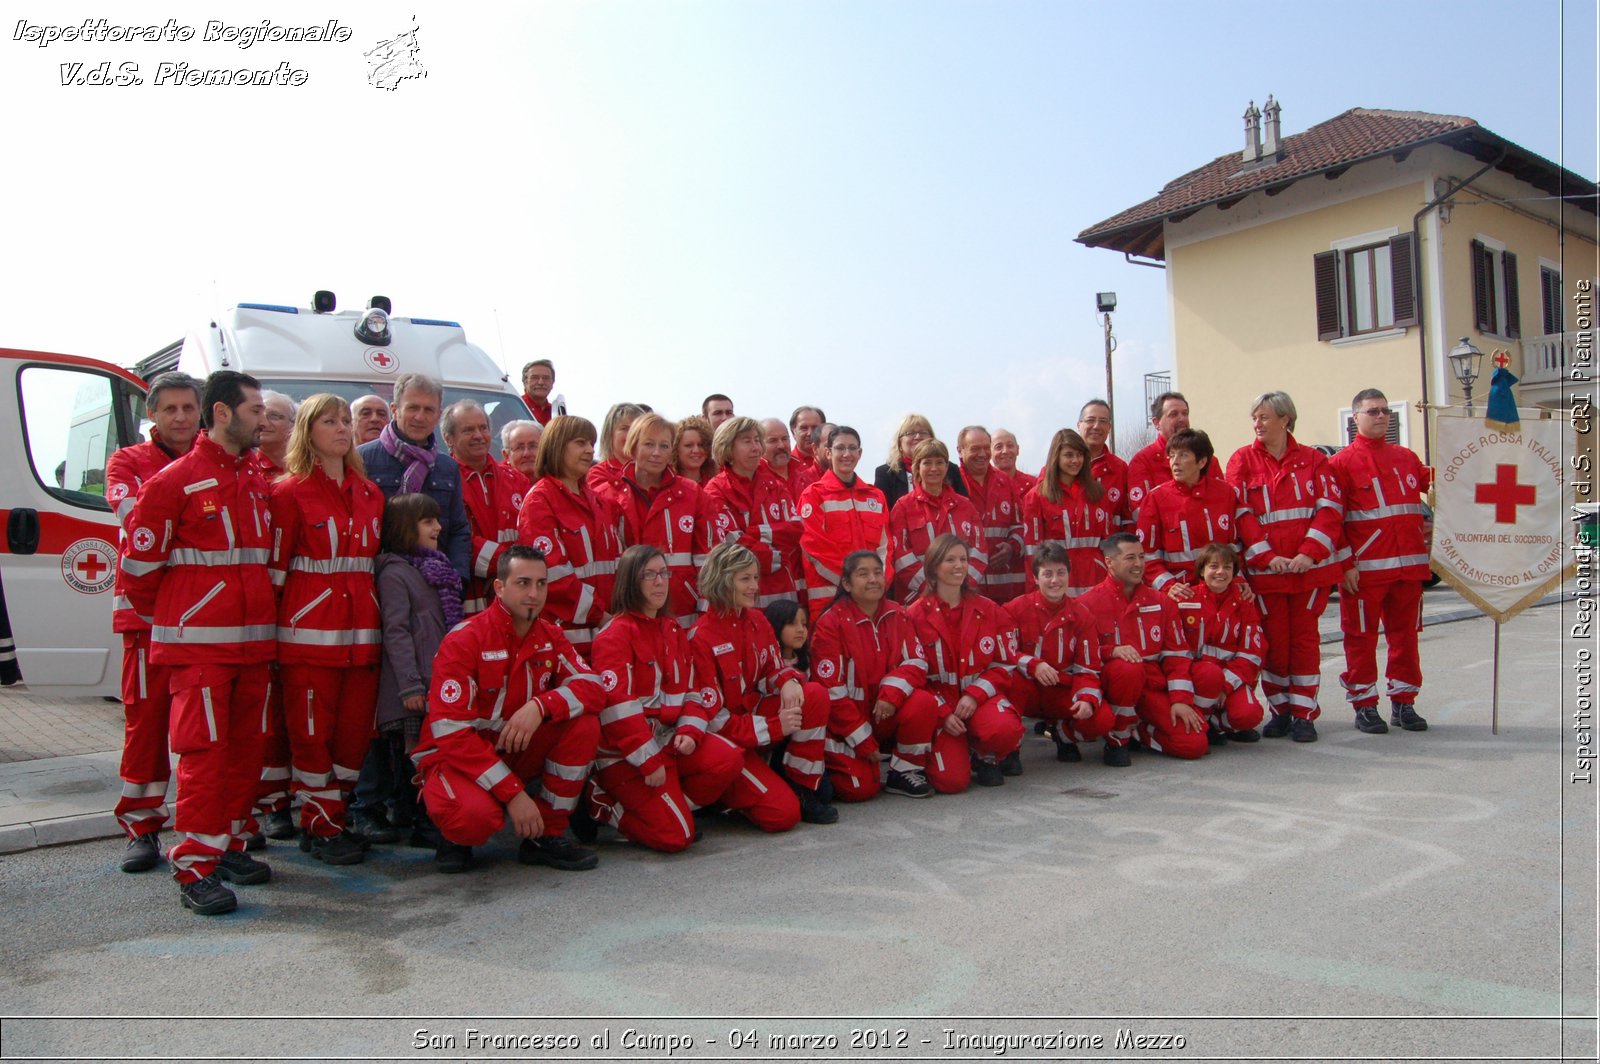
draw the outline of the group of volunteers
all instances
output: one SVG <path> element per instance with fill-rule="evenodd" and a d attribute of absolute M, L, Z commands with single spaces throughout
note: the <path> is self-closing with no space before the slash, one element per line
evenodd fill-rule
<path fill-rule="evenodd" d="M 289 840 L 330 866 L 360 863 L 371 846 L 402 841 L 433 849 L 438 870 L 458 873 L 509 820 L 525 863 L 576 871 L 595 867 L 601 826 L 660 852 L 686 849 L 714 811 L 774 832 L 838 820 L 837 802 L 956 793 L 1019 775 L 1026 717 L 1069 763 L 1098 739 L 1106 766 L 1126 767 L 1136 747 L 1186 760 L 1263 736 L 1315 741 L 1321 667 L 1318 620 L 1338 587 L 1345 646 L 1344 685 L 1360 731 L 1380 733 L 1376 636 L 1386 633 L 1390 724 L 1420 732 L 1417 630 L 1428 561 L 1423 527 L 1428 471 L 1410 450 L 1387 443 L 1388 402 L 1372 388 L 1355 395 L 1356 441 L 1332 457 L 1294 440 L 1295 404 L 1274 390 L 1251 404 L 1255 441 L 1221 463 L 1178 392 L 1158 396 L 1150 409 L 1157 439 L 1126 462 L 1110 451 L 1111 408 L 1095 399 L 1052 437 L 1039 475 L 1016 470 L 1017 440 L 1007 431 L 962 427 L 952 452 L 920 414 L 904 418 L 872 483 L 859 473 L 861 434 L 804 405 L 785 421 L 737 416 L 728 395 L 709 395 L 700 414 L 672 422 L 641 403 L 615 404 L 598 427 L 550 400 L 556 370 L 542 359 L 522 371 L 528 417 L 492 433 L 487 412 L 470 399 L 445 406 L 440 382 L 412 373 L 397 378 L 392 400 L 316 394 L 296 404 L 239 372 L 157 376 L 147 392 L 150 440 L 113 453 L 105 481 L 122 530 L 113 625 L 124 636 L 123 871 L 171 865 L 184 906 L 206 915 L 235 908 L 233 885 L 267 882 L 266 839 Z M 162 854 L 171 751 L 176 757 L 175 845 Z"/>

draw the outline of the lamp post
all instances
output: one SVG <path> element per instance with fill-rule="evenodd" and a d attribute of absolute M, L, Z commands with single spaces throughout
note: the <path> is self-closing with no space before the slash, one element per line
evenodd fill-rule
<path fill-rule="evenodd" d="M 1112 355 L 1117 343 L 1112 333 L 1111 313 L 1115 310 L 1117 303 L 1116 292 L 1098 292 L 1096 298 L 1097 310 L 1103 317 L 1105 356 L 1106 399 L 1115 426 L 1116 420 L 1114 400 Z M 1106 441 L 1107 450 L 1114 453 L 1114 438 Z"/>
<path fill-rule="evenodd" d="M 1472 401 L 1473 386 L 1481 372 L 1481 366 L 1484 353 L 1473 345 L 1467 337 L 1462 337 L 1457 346 L 1450 351 L 1449 357 L 1453 374 L 1464 389 L 1467 412 L 1469 417 L 1473 414 Z"/>

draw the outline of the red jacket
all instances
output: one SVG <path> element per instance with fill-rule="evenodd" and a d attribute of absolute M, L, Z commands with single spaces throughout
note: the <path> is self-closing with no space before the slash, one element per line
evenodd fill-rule
<path fill-rule="evenodd" d="M 1298 444 L 1290 434 L 1282 458 L 1273 458 L 1259 441 L 1237 450 L 1228 463 L 1227 478 L 1256 519 L 1239 527 L 1251 583 L 1257 591 L 1271 593 L 1299 592 L 1338 583 L 1350 552 L 1343 542 L 1344 507 L 1336 476 L 1321 452 L 1312 447 Z M 1301 574 L 1267 572 L 1268 564 L 1276 557 L 1291 558 L 1302 552 L 1315 562 L 1312 568 Z"/>
<path fill-rule="evenodd" d="M 127 553 L 131 528 L 128 521 L 143 485 L 179 456 L 166 447 L 153 429 L 150 441 L 117 449 L 106 461 L 106 499 L 113 509 L 120 527 L 119 542 L 119 558 Z M 124 575 L 119 567 L 115 580 L 113 596 L 113 631 L 118 632 L 144 632 L 150 629 L 150 618 L 138 616 L 127 597 Z"/>
<path fill-rule="evenodd" d="M 898 710 L 913 692 L 926 686 L 929 669 L 926 654 L 908 612 L 885 598 L 874 617 L 868 618 L 849 596 L 842 596 L 820 617 L 812 631 L 812 671 L 818 682 L 828 687 L 832 702 L 848 702 L 867 714 L 880 698 Z"/>
<path fill-rule="evenodd" d="M 271 533 L 267 488 L 250 456 L 233 456 L 202 432 L 191 452 L 175 460 L 144 484 L 129 520 L 129 543 L 120 565 L 129 604 L 139 616 L 153 618 L 151 662 L 179 666 L 212 664 L 247 665 L 272 661 L 276 651 L 275 597 L 267 570 Z"/>
<path fill-rule="evenodd" d="M 909 603 L 919 595 L 924 583 L 922 565 L 926 551 L 937 536 L 947 533 L 956 534 L 968 547 L 969 577 L 974 586 L 980 585 L 987 565 L 986 542 L 980 517 L 970 500 L 947 486 L 936 496 L 929 495 L 919 484 L 895 504 L 890 514 L 889 527 L 889 554 L 893 568 L 893 595 L 898 601 Z"/>
<path fill-rule="evenodd" d="M 704 491 L 719 514 L 718 539 L 733 539 L 755 553 L 761 575 L 760 602 L 764 606 L 779 598 L 796 596 L 800 561 L 801 524 L 787 485 L 763 459 L 750 479 L 738 477 L 730 467 L 722 469 L 704 485 Z"/>
<path fill-rule="evenodd" d="M 1009 474 L 1012 478 L 1019 495 L 1025 496 L 1027 492 L 1032 490 L 1042 478 L 1038 475 L 1025 472 L 1021 470 L 1016 470 Z"/>
<path fill-rule="evenodd" d="M 319 466 L 307 476 L 276 480 L 270 489 L 273 549 L 269 564 L 272 583 L 280 588 L 277 633 L 279 663 L 325 666 L 373 666 L 381 661 L 382 625 L 375 585 L 374 560 L 378 554 L 385 500 L 379 488 L 371 481 L 348 470 L 342 482 L 336 484 Z"/>
<path fill-rule="evenodd" d="M 967 468 L 961 469 L 968 496 L 982 523 L 987 551 L 992 556 L 996 544 L 1009 543 L 1012 549 L 1011 558 L 1001 567 L 997 567 L 991 556 L 983 573 L 982 587 L 984 594 L 997 602 L 1003 603 L 1024 593 L 1026 581 L 1025 540 L 1022 509 L 1022 495 L 1015 479 L 991 464 L 982 484 Z"/>
<path fill-rule="evenodd" d="M 928 689 L 945 707 L 952 707 L 964 695 L 969 695 L 981 704 L 1004 694 L 1015 650 L 1011 640 L 1016 636 L 1009 617 L 1001 606 L 979 594 L 965 594 L 957 607 L 947 606 L 936 594 L 924 594 L 907 608 L 925 650 L 930 667 Z"/>
<path fill-rule="evenodd" d="M 497 601 L 453 630 L 443 640 L 434 661 L 427 713 L 412 759 L 419 771 L 446 764 L 466 774 L 506 804 L 525 788 L 496 750 L 496 740 L 506 721 L 532 700 L 538 702 L 547 721 L 561 721 L 599 712 L 605 699 L 600 682 L 555 625 L 537 617 L 526 635 L 518 639 L 510 613 Z"/>
<path fill-rule="evenodd" d="M 1060 672 L 1062 687 L 1069 684 L 1074 701 L 1085 701 L 1097 707 L 1102 699 L 1100 688 L 1101 657 L 1099 635 L 1089 614 L 1068 597 L 1055 604 L 1049 603 L 1039 591 L 1009 602 L 1004 608 L 1013 626 L 1017 649 L 1016 668 L 1029 678 L 1036 680 L 1041 665 L 1048 665 Z"/>
<path fill-rule="evenodd" d="M 1195 553 L 1201 547 L 1214 542 L 1232 545 L 1242 535 L 1247 539 L 1260 534 L 1250 511 L 1241 504 L 1234 488 L 1223 480 L 1203 476 L 1198 484 L 1191 486 L 1170 480 L 1157 487 L 1136 511 L 1135 530 L 1146 553 L 1145 581 L 1153 587 L 1163 590 L 1172 580 L 1187 579 L 1193 571 Z"/>
<path fill-rule="evenodd" d="M 1167 441 L 1158 435 L 1154 441 L 1135 454 L 1126 464 L 1126 503 L 1131 523 L 1135 521 L 1139 510 L 1148 496 L 1162 484 L 1171 482 L 1173 478 L 1166 449 Z M 1215 480 L 1219 482 L 1223 479 L 1219 461 L 1214 457 L 1208 464 L 1202 480 Z"/>
<path fill-rule="evenodd" d="M 701 608 L 697 587 L 698 571 L 711 547 L 717 542 L 717 511 L 697 484 L 667 468 L 656 491 L 647 495 L 636 483 L 634 463 L 627 464 L 621 476 L 597 492 L 621 514 L 623 546 L 648 545 L 661 549 L 671 570 L 670 595 L 666 610 L 682 628 L 690 627 Z"/>
<path fill-rule="evenodd" d="M 790 460 L 786 463 L 782 474 L 778 474 L 787 486 L 792 497 L 797 500 L 805 489 L 817 480 L 820 475 L 814 463 L 804 464 L 797 462 L 791 454 Z"/>
<path fill-rule="evenodd" d="M 471 532 L 472 576 L 463 591 L 462 606 L 467 616 L 483 610 L 494 596 L 493 587 L 498 561 L 505 548 L 517 541 L 520 512 L 527 491 L 526 478 L 508 465 L 489 459 L 481 473 L 461 464 L 461 489 Z"/>
<path fill-rule="evenodd" d="M 1191 657 L 1183 632 L 1183 622 L 1176 603 L 1167 595 L 1144 585 L 1137 587 L 1131 595 L 1125 594 L 1119 581 L 1111 576 L 1076 601 L 1089 616 L 1099 637 L 1102 662 L 1112 661 L 1112 650 L 1118 646 L 1130 646 L 1139 652 L 1148 672 L 1164 676 L 1168 693 L 1176 703 L 1192 705 L 1194 696 L 1190 673 Z"/>
<path fill-rule="evenodd" d="M 1354 441 L 1328 461 L 1343 495 L 1345 540 L 1363 584 L 1407 580 L 1425 580 L 1430 576 L 1429 552 L 1424 530 L 1423 502 L 1431 482 L 1431 472 L 1410 449 L 1358 435 Z"/>
<path fill-rule="evenodd" d="M 1254 603 L 1245 601 L 1233 584 L 1220 598 L 1202 582 L 1194 585 L 1195 598 L 1177 602 L 1185 642 L 1196 661 L 1205 658 L 1222 665 L 1226 687 L 1229 691 L 1253 687 L 1261 669 L 1264 644 L 1264 631 L 1259 611 Z"/>
<path fill-rule="evenodd" d="M 689 646 L 692 663 L 692 686 L 699 691 L 701 708 L 710 716 L 708 729 L 747 750 L 764 747 L 782 738 L 776 699 L 769 703 L 770 714 L 762 715 L 754 712 L 764 697 L 777 694 L 788 680 L 803 681 L 801 673 L 783 662 L 772 626 L 759 609 L 721 611 L 713 609 L 701 615 L 690 634 Z"/>
<path fill-rule="evenodd" d="M 1114 529 L 1121 530 L 1132 525 L 1132 519 L 1128 504 L 1128 463 L 1107 449 L 1099 456 L 1090 460 L 1090 473 L 1105 489 L 1104 497 L 1108 509 L 1112 512 Z"/>
<path fill-rule="evenodd" d="M 531 398 L 528 394 L 524 393 L 521 398 L 530 411 L 533 420 L 542 426 L 547 426 L 556 413 L 549 401 L 537 401 Z"/>
<path fill-rule="evenodd" d="M 614 486 L 615 481 L 622 476 L 625 462 L 617 457 L 596 461 L 591 467 L 586 477 L 586 484 L 592 490 L 598 491 Z"/>
<path fill-rule="evenodd" d="M 1052 503 L 1044 496 L 1042 480 L 1024 499 L 1023 507 L 1028 558 L 1027 587 L 1031 590 L 1037 586 L 1031 561 L 1040 544 L 1051 540 L 1063 543 L 1068 551 L 1069 580 L 1068 597 L 1077 597 L 1102 581 L 1107 573 L 1100 542 L 1114 531 L 1114 511 L 1107 496 L 1094 503 L 1089 502 L 1081 485 L 1074 481 L 1064 485 L 1062 502 Z"/>
<path fill-rule="evenodd" d="M 560 624 L 567 639 L 583 654 L 593 640 L 597 623 L 609 608 L 617 561 L 621 553 L 621 521 L 614 508 L 585 485 L 575 494 L 558 477 L 542 477 L 525 498 L 518 522 L 518 539 L 545 552 L 548 569 L 548 593 L 544 609 L 545 617 Z"/>
<path fill-rule="evenodd" d="M 809 596 L 829 598 L 840 583 L 842 564 L 847 555 L 858 550 L 874 550 L 882 556 L 886 550 L 889 514 L 882 492 L 858 474 L 851 485 L 845 486 L 830 468 L 801 494 L 799 508 L 802 528 L 800 541 Z"/>
<path fill-rule="evenodd" d="M 687 634 L 672 617 L 664 614 L 654 619 L 630 612 L 615 616 L 595 638 L 591 660 L 605 694 L 600 716 L 601 736 L 597 759 L 604 766 L 624 759 L 646 776 L 662 765 L 666 745 L 675 726 L 678 732 L 703 736 L 707 723 L 697 690 L 691 695 L 691 664 Z"/>

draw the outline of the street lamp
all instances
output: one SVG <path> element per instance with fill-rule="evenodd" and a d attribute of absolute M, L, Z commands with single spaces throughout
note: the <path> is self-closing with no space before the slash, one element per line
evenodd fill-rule
<path fill-rule="evenodd" d="M 1467 337 L 1462 337 L 1458 345 L 1449 352 L 1449 357 L 1453 374 L 1464 389 L 1466 406 L 1468 415 L 1472 414 L 1472 395 L 1473 385 L 1480 375 L 1484 353 L 1473 345 Z"/>
<path fill-rule="evenodd" d="M 1097 311 L 1103 316 L 1105 354 L 1106 398 L 1114 424 L 1115 418 L 1112 360 L 1112 354 L 1116 346 L 1116 340 L 1112 333 L 1111 312 L 1115 310 L 1117 303 L 1116 292 L 1098 292 L 1096 296 Z M 1106 445 L 1108 451 L 1114 452 L 1114 440 L 1108 438 Z"/>

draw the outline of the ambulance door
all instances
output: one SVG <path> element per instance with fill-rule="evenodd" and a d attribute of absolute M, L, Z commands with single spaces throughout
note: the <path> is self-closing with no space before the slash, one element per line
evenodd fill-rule
<path fill-rule="evenodd" d="M 118 527 L 105 496 L 104 467 L 110 452 L 134 441 L 142 392 L 113 367 L 92 360 L 6 351 L 0 358 L 0 516 L 6 534 L 0 544 L 0 579 L 23 682 L 33 689 L 48 689 L 51 693 L 117 695 L 120 677 L 120 638 L 111 631 L 111 605 L 117 555 Z"/>

